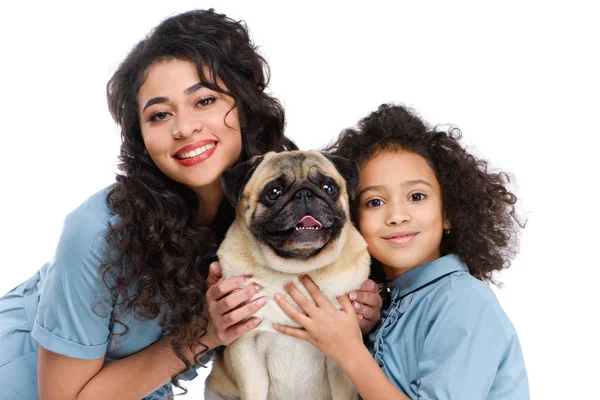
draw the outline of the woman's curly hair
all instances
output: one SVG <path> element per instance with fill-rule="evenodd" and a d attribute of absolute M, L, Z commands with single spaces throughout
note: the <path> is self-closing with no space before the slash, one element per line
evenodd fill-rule
<path fill-rule="evenodd" d="M 206 334 L 207 320 L 205 315 L 206 273 L 200 269 L 201 260 L 211 244 L 218 244 L 234 217 L 233 208 L 224 201 L 211 226 L 200 226 L 197 220 L 198 209 L 203 206 L 192 190 L 164 175 L 156 166 L 146 152 L 140 129 L 137 96 L 149 67 L 156 63 L 172 59 L 188 60 L 195 63 L 200 81 L 209 88 L 232 96 L 238 111 L 242 135 L 242 150 L 239 162 L 266 152 L 296 149 L 296 145 L 284 136 L 284 110 L 278 101 L 265 92 L 269 79 L 269 70 L 266 60 L 257 53 L 244 22 L 233 20 L 210 9 L 186 12 L 164 20 L 143 40 L 134 47 L 108 82 L 107 93 L 110 112 L 121 129 L 122 140 L 119 169 L 115 184 L 107 196 L 107 204 L 118 217 L 118 222 L 107 231 L 108 250 L 106 259 L 100 269 L 101 276 L 111 291 L 113 307 L 120 309 L 115 316 L 116 322 L 123 324 L 125 335 L 127 328 L 118 318 L 128 311 L 139 319 L 152 319 L 162 316 L 161 325 L 170 336 L 174 352 L 185 362 L 187 370 L 191 365 L 182 354 L 185 347 L 207 350 L 199 339 Z M 217 77 L 227 86 L 228 92 L 216 85 Z M 178 386 L 178 373 L 171 381 Z M 185 326 L 196 326 L 192 333 Z M 205 66 L 211 72 L 206 77 Z"/>
<path fill-rule="evenodd" d="M 509 266 L 518 249 L 517 233 L 523 227 L 515 212 L 516 197 L 507 187 L 510 182 L 509 176 L 503 172 L 490 172 L 488 162 L 472 155 L 460 145 L 461 132 L 456 128 L 444 130 L 437 127 L 429 128 L 415 113 L 403 106 L 388 104 L 383 104 L 375 111 L 360 121 L 356 129 L 352 128 L 343 131 L 335 143 L 328 148 L 329 152 L 357 161 L 360 166 L 382 152 L 407 151 L 420 155 L 428 162 L 440 184 L 444 214 L 450 220 L 452 229 L 449 234 L 444 234 L 440 245 L 441 255 L 457 254 L 468 267 L 472 275 L 481 280 L 494 282 L 493 273 Z M 381 266 L 373 262 L 373 277 L 381 280 L 382 274 Z M 356 224 L 356 203 L 353 216 Z"/>

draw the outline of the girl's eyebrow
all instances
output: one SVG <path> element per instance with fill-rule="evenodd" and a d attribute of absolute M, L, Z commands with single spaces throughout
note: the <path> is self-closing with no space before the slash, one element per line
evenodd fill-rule
<path fill-rule="evenodd" d="M 434 187 L 431 184 L 426 181 L 422 180 L 412 180 L 408 181 L 401 182 L 401 186 L 412 186 L 420 184 L 423 184 L 432 188 Z M 364 192 L 371 191 L 381 191 L 385 190 L 385 186 L 383 185 L 372 185 L 374 186 L 370 186 L 366 187 L 359 192 L 356 197 L 360 197 Z"/>
<path fill-rule="evenodd" d="M 413 186 L 418 184 L 422 184 L 426 185 L 430 187 L 434 187 L 431 184 L 423 180 L 413 180 L 409 181 L 406 181 L 402 183 L 402 186 Z"/>
<path fill-rule="evenodd" d="M 369 191 L 381 191 L 385 189 L 386 188 L 382 185 L 376 185 L 372 186 L 369 186 L 363 189 L 358 193 L 356 197 L 360 197 L 364 192 Z"/>
<path fill-rule="evenodd" d="M 151 99 L 145 104 L 143 108 L 142 113 L 149 107 L 155 104 L 165 103 L 169 101 L 168 97 L 156 97 Z M 184 94 L 189 95 L 200 89 L 204 87 L 204 86 L 201 81 L 185 89 Z"/>

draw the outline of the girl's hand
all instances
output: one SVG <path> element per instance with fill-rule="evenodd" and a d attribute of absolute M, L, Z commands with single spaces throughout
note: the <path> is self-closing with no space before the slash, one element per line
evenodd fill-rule
<path fill-rule="evenodd" d="M 377 284 L 372 280 L 366 280 L 358 290 L 349 293 L 349 297 L 356 311 L 361 331 L 363 335 L 369 334 L 380 318 L 380 313 L 382 305 L 382 301 Z"/>
<path fill-rule="evenodd" d="M 209 316 L 209 323 L 206 335 L 217 345 L 228 345 L 242 335 L 257 327 L 263 321 L 259 318 L 251 316 L 265 304 L 265 297 L 260 297 L 250 302 L 251 297 L 258 293 L 262 288 L 255 284 L 242 287 L 249 277 L 241 276 L 220 280 L 222 276 L 222 270 L 218 262 L 213 262 L 209 268 L 209 276 L 207 282 L 209 287 L 206 294 L 206 300 Z"/>
<path fill-rule="evenodd" d="M 309 292 L 315 303 L 315 305 L 301 293 L 293 283 L 287 285 L 286 290 L 292 298 L 306 314 L 299 312 L 279 294 L 275 295 L 275 300 L 287 316 L 300 325 L 303 329 L 276 324 L 272 325 L 277 331 L 309 342 L 319 350 L 339 364 L 352 357 L 356 350 L 357 346 L 364 347 L 358 325 L 355 311 L 348 296 L 344 295 L 337 298 L 342 308 L 338 311 L 333 305 L 323 294 L 311 278 L 305 275 L 299 279 Z"/>

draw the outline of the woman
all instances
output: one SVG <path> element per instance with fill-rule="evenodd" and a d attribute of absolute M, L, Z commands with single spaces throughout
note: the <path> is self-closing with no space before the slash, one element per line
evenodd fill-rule
<path fill-rule="evenodd" d="M 0 300 L 0 399 L 42 399 L 133 398 L 166 399 L 172 393 L 170 380 L 177 384 L 177 376 L 186 370 L 185 378 L 196 376 L 193 367 L 208 360 L 207 350 L 229 343 L 257 325 L 253 318 L 240 323 L 260 307 L 256 302 L 244 304 L 254 288 L 238 291 L 242 277 L 216 283 L 206 297 L 208 284 L 217 282 L 220 268 L 214 263 L 209 279 L 199 266 L 208 246 L 219 242 L 233 217 L 232 208 L 223 201 L 220 174 L 239 161 L 264 152 L 296 149 L 295 144 L 283 135 L 284 113 L 278 101 L 265 93 L 269 72 L 265 60 L 256 52 L 245 25 L 210 10 L 186 12 L 163 21 L 131 51 L 110 80 L 107 89 L 109 108 L 122 133 L 120 173 L 113 185 L 92 196 L 67 217 L 54 259 Z M 211 310 L 209 324 L 205 311 Z"/>

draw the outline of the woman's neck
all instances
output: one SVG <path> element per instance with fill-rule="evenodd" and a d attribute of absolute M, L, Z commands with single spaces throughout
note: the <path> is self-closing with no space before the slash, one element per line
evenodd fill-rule
<path fill-rule="evenodd" d="M 198 212 L 198 216 L 199 222 L 203 225 L 209 225 L 213 220 L 223 199 L 224 195 L 220 180 L 218 180 L 206 186 L 196 188 L 192 188 L 198 197 L 200 205 Z"/>

